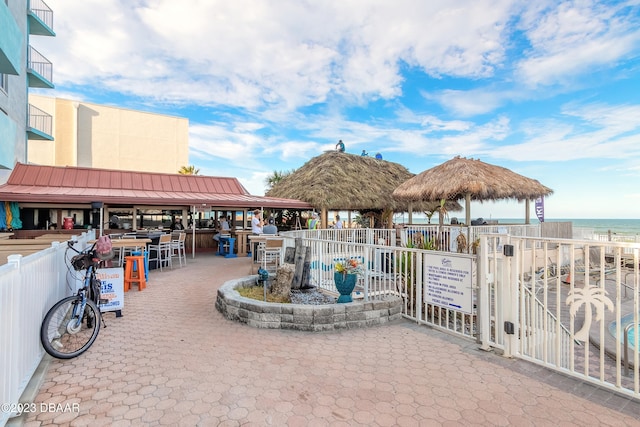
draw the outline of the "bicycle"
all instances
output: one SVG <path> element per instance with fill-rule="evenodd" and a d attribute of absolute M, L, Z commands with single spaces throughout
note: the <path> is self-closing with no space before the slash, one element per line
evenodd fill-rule
<path fill-rule="evenodd" d="M 73 242 L 69 241 L 67 250 L 71 249 L 77 253 L 70 261 L 69 272 L 72 266 L 75 271 L 87 270 L 83 282 L 83 287 L 79 289 L 75 295 L 67 297 L 59 301 L 47 312 L 42 323 L 40 333 L 41 343 L 48 354 L 59 359 L 70 359 L 80 355 L 90 348 L 96 339 L 100 330 L 101 324 L 105 326 L 99 306 L 109 301 L 100 299 L 101 283 L 96 276 L 96 270 L 102 260 L 98 255 L 95 249 L 95 243 L 88 249 L 80 251 L 73 248 Z"/>

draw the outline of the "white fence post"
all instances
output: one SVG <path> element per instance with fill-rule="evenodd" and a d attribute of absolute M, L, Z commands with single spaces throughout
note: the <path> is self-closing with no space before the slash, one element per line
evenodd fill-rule
<path fill-rule="evenodd" d="M 486 235 L 482 235 L 477 250 L 477 261 L 477 275 L 478 289 L 477 302 L 478 332 L 479 330 L 478 340 L 480 344 L 480 348 L 486 351 L 490 350 L 490 336 L 491 314 L 490 294 L 489 289 L 490 286 L 495 286 L 495 273 L 489 271 L 488 260 L 488 239 Z"/>

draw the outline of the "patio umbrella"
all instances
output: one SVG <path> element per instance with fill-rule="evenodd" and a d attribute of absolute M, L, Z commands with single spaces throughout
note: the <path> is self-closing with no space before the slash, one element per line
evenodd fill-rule
<path fill-rule="evenodd" d="M 422 172 L 398 186 L 393 192 L 393 197 L 399 200 L 410 201 L 439 200 L 456 200 L 465 199 L 465 211 L 466 217 L 465 224 L 469 225 L 471 221 L 470 208 L 471 200 L 483 201 L 488 200 L 510 199 L 525 200 L 527 204 L 526 218 L 528 223 L 529 214 L 528 209 L 529 201 L 541 196 L 551 195 L 553 191 L 536 180 L 522 176 L 506 168 L 486 163 L 476 159 L 469 159 L 458 156 L 442 164 Z"/>

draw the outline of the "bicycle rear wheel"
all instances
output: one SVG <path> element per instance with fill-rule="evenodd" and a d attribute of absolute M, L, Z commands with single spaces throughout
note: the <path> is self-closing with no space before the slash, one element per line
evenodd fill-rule
<path fill-rule="evenodd" d="M 87 299 L 84 313 L 79 313 L 74 317 L 74 312 L 79 310 L 82 298 L 78 296 L 72 296 L 64 299 L 55 304 L 47 313 L 41 326 L 40 337 L 43 346 L 46 352 L 55 358 L 66 359 L 77 357 L 88 349 L 96 339 L 100 329 L 101 317 L 99 309 L 93 301 Z M 78 316 L 81 316 L 80 322 L 78 325 Z"/>

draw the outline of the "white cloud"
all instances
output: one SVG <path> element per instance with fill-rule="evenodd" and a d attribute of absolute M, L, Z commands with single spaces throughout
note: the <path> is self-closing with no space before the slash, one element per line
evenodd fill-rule
<path fill-rule="evenodd" d="M 415 169 L 457 155 L 499 159 L 524 164 L 590 159 L 625 181 L 638 172 L 632 159 L 640 154 L 638 146 L 640 109 L 630 93 L 638 74 L 637 59 L 640 36 L 637 2 L 607 2 L 584 0 L 427 0 L 343 0 L 270 2 L 207 0 L 46 0 L 55 13 L 55 38 L 33 36 L 30 40 L 54 65 L 54 83 L 61 88 L 60 96 L 134 108 L 142 104 L 149 110 L 187 115 L 190 121 L 190 162 L 209 174 L 238 177 L 255 195 L 262 192 L 265 177 L 274 170 L 288 170 L 329 149 L 341 138 L 351 153 L 382 152 L 384 158 Z M 574 170 L 576 184 L 585 178 Z M 618 91 L 609 99 L 608 88 Z"/>
<path fill-rule="evenodd" d="M 524 52 L 526 57 L 518 64 L 516 73 L 522 81 L 531 86 L 548 85 L 559 83 L 566 84 L 575 80 L 578 75 L 591 72 L 594 68 L 609 67 L 636 49 L 640 41 L 640 29 L 632 17 L 618 14 L 625 7 L 624 3 L 614 4 L 605 4 L 593 1 L 569 1 L 559 3 L 557 7 L 535 11 L 539 12 L 523 19 L 523 27 L 531 47 Z"/>
<path fill-rule="evenodd" d="M 545 160 L 555 162 L 580 159 L 623 159 L 640 154 L 640 146 L 638 142 L 640 135 L 640 105 L 609 106 L 600 104 L 579 106 L 572 104 L 564 106 L 563 113 L 566 117 L 576 118 L 570 121 L 550 120 L 530 121 L 520 129 L 528 138 L 522 143 L 492 148 L 491 154 L 497 158 L 525 161 Z"/>
<path fill-rule="evenodd" d="M 491 90 L 486 88 L 462 91 L 460 90 L 445 90 L 434 93 L 423 92 L 423 96 L 427 99 L 435 100 L 445 108 L 455 114 L 463 116 L 473 116 L 491 112 L 502 106 L 508 98 L 512 97 L 513 94 L 497 90 Z"/>
<path fill-rule="evenodd" d="M 407 0 L 396 2 L 340 2 L 336 0 L 310 4 L 291 0 L 279 2 L 277 8 L 269 3 L 190 0 L 186 2 L 159 0 L 143 2 L 86 0 L 80 4 L 66 0 L 50 0 L 50 5 L 55 12 L 57 38 L 43 42 L 56 65 L 56 79 L 62 83 L 100 84 L 114 91 L 175 103 L 224 104 L 252 108 L 282 108 L 288 110 L 325 101 L 333 95 L 357 102 L 378 98 L 388 99 L 400 95 L 403 78 L 399 68 L 403 62 L 435 75 L 479 76 L 490 75 L 503 59 L 503 29 L 511 13 L 510 1 L 453 2 L 448 1 L 418 2 Z"/>

